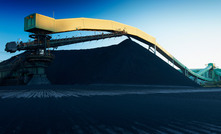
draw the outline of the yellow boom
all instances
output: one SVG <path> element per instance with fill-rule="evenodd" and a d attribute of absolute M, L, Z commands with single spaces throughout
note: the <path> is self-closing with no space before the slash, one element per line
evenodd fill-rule
<path fill-rule="evenodd" d="M 43 29 L 41 30 L 46 31 L 49 33 L 56 33 L 72 31 L 85 30 L 93 31 L 97 31 L 124 32 L 128 34 L 136 36 L 138 35 L 142 38 L 145 39 L 154 44 L 156 44 L 156 39 L 153 37 L 138 29 L 134 27 L 130 26 L 124 24 L 109 20 L 96 19 L 86 18 L 81 18 L 61 19 L 56 19 L 42 15 L 36 13 L 25 17 L 25 25 L 24 30 L 30 32 L 34 32 L 36 28 L 37 29 Z"/>

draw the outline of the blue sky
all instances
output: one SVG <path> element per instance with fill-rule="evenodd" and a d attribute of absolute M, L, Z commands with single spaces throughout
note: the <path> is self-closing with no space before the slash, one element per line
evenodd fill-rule
<path fill-rule="evenodd" d="M 175 57 L 185 65 L 190 68 L 204 68 L 207 63 L 211 62 L 215 63 L 218 67 L 221 67 L 221 20 L 221 0 L 109 0 L 111 1 L 103 0 L 96 0 L 92 1 L 82 0 L 77 1 L 73 0 L 52 1 L 48 0 L 31 0 L 27 1 L 11 0 L 1 0 L 0 9 L 0 60 L 4 60 L 15 54 L 5 53 L 4 50 L 5 44 L 10 41 L 16 41 L 20 38 L 24 41 L 28 41 L 28 33 L 23 30 L 24 17 L 32 13 L 38 13 L 52 17 L 54 11 L 56 19 L 84 17 L 113 20 L 136 27 L 153 36 L 158 40 L 156 41 Z M 73 49 L 86 48 L 102 44 L 112 44 L 117 43 L 126 38 L 121 38 L 119 39 L 112 39 L 101 41 L 78 44 L 66 47 L 62 47 L 61 49 Z"/>

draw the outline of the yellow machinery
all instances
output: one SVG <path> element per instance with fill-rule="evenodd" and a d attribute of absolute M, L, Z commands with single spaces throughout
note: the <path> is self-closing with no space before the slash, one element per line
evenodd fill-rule
<path fill-rule="evenodd" d="M 136 39 L 148 45 L 154 49 L 154 52 L 158 52 L 162 55 L 181 70 L 187 77 L 192 76 L 195 80 L 199 79 L 205 81 L 214 82 L 214 77 L 207 77 L 203 76 L 204 73 L 209 71 L 215 68 L 210 66 L 206 71 L 194 72 L 186 67 L 156 42 L 156 39 L 150 35 L 134 27 L 117 22 L 109 20 L 94 19 L 88 18 L 80 18 L 60 19 L 56 19 L 39 14 L 35 13 L 28 16 L 24 18 L 24 30 L 28 32 L 35 33 L 29 36 L 37 40 L 29 44 L 17 44 L 14 42 L 10 42 L 6 44 L 6 51 L 10 52 L 14 52 L 18 50 L 34 50 L 36 54 L 39 54 L 39 50 L 43 49 L 46 54 L 46 48 L 52 47 L 56 47 L 64 45 L 70 44 L 87 41 L 120 36 L 125 35 Z M 106 31 L 111 33 L 109 34 L 94 36 L 87 36 L 80 38 L 69 38 L 63 42 L 63 39 L 59 40 L 51 40 L 51 37 L 47 34 L 59 33 L 64 32 L 68 32 L 71 31 Z M 50 46 L 47 45 L 48 41 L 50 44 Z"/>

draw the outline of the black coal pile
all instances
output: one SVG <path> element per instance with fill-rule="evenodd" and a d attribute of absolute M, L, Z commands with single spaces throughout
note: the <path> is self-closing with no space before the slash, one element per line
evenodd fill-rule
<path fill-rule="evenodd" d="M 55 58 L 51 65 L 47 68 L 46 73 L 48 78 L 52 84 L 130 84 L 134 85 L 138 84 L 147 85 L 163 85 L 186 86 L 198 86 L 194 82 L 189 79 L 155 55 L 138 44 L 128 39 L 117 45 L 111 45 L 113 46 L 92 49 L 84 50 L 73 50 L 51 51 L 55 56 Z"/>

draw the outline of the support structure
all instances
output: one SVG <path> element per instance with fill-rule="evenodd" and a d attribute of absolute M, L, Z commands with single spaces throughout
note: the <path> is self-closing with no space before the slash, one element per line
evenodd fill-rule
<path fill-rule="evenodd" d="M 39 85 L 50 84 L 50 82 L 47 77 L 45 73 L 45 70 L 52 61 L 53 59 L 53 55 L 48 52 L 47 49 L 47 43 L 51 38 L 51 37 L 45 34 L 34 34 L 30 35 L 30 37 L 35 39 L 35 42 L 38 44 L 43 44 L 43 49 L 39 48 L 33 49 L 34 50 L 29 50 L 30 52 L 26 57 L 27 62 L 29 63 L 28 66 L 25 67 L 29 69 L 27 70 L 31 70 L 32 77 L 30 81 L 29 80 L 28 85 Z"/>

